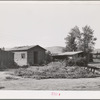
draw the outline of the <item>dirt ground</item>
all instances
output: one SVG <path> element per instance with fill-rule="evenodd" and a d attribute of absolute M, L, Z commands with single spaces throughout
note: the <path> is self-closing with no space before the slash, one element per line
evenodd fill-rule
<path fill-rule="evenodd" d="M 11 73 L 14 71 L 1 71 L 0 74 L 0 89 L 3 90 L 100 90 L 100 77 L 94 78 L 82 78 L 80 79 L 81 78 L 77 79 L 43 79 L 39 80 L 28 78 L 23 78 L 16 76 L 15 76 Z"/>

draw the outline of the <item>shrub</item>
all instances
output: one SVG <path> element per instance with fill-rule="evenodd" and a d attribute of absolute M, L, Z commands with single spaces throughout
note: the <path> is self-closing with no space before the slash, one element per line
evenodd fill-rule
<path fill-rule="evenodd" d="M 20 67 L 22 68 L 28 68 L 28 65 L 24 65 L 22 66 Z"/>
<path fill-rule="evenodd" d="M 79 58 L 74 59 L 70 59 L 68 60 L 66 65 L 69 66 L 75 66 L 73 65 L 80 66 L 87 66 L 87 62 L 86 58 L 79 57 Z"/>
<path fill-rule="evenodd" d="M 44 63 L 47 64 L 51 62 L 52 60 L 51 52 L 49 51 L 47 51 L 46 54 Z"/>
<path fill-rule="evenodd" d="M 95 77 L 100 76 L 100 74 L 94 73 L 90 72 L 92 71 L 87 70 L 82 67 L 75 66 L 69 67 L 71 66 L 67 67 L 61 66 L 61 63 L 59 62 L 54 62 L 56 63 L 51 63 L 47 65 L 49 66 L 39 67 L 35 68 L 35 69 L 31 67 L 29 68 L 20 68 L 15 71 L 15 74 L 22 77 L 29 78 L 41 79 L 56 78 L 85 78 L 89 77 L 87 78 L 91 77 Z"/>
<path fill-rule="evenodd" d="M 30 70 L 28 70 L 25 68 L 19 68 L 19 69 L 15 71 L 15 74 L 19 76 L 25 77 L 28 76 L 26 77 L 32 76 L 34 72 Z"/>
<path fill-rule="evenodd" d="M 75 60 L 73 59 L 68 59 L 67 63 L 69 63 L 66 65 L 71 66 L 75 65 Z"/>
<path fill-rule="evenodd" d="M 87 66 L 87 62 L 86 58 L 79 57 L 81 58 L 77 58 L 76 61 L 76 65 L 79 66 Z"/>

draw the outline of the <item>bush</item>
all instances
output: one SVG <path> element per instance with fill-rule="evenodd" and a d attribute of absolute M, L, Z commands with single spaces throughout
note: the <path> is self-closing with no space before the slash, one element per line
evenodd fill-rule
<path fill-rule="evenodd" d="M 86 58 L 79 57 L 81 58 L 77 58 L 76 61 L 76 65 L 79 66 L 87 66 L 87 62 Z"/>
<path fill-rule="evenodd" d="M 30 70 L 28 70 L 25 68 L 19 68 L 19 69 L 15 71 L 15 74 L 19 76 L 25 77 L 28 76 L 26 77 L 32 76 L 34 72 Z"/>
<path fill-rule="evenodd" d="M 47 51 L 46 54 L 45 58 L 45 62 L 43 63 L 47 64 L 51 62 L 52 60 L 52 56 L 50 55 L 52 55 L 50 51 Z"/>
<path fill-rule="evenodd" d="M 74 59 L 70 59 L 68 60 L 66 65 L 69 66 L 75 66 L 73 65 L 80 66 L 87 66 L 87 62 L 86 58 L 79 57 L 79 58 Z"/>
<path fill-rule="evenodd" d="M 68 67 L 61 66 L 61 63 L 59 62 L 53 62 L 55 63 L 50 63 L 48 66 L 33 68 L 32 67 L 28 68 L 20 68 L 15 71 L 15 74 L 22 77 L 29 78 L 41 79 L 56 78 L 85 78 L 89 77 L 87 78 L 91 77 L 95 77 L 100 76 L 100 75 L 96 73 L 92 73 L 91 71 L 87 70 L 82 67 L 75 66 L 71 67 L 70 66 Z"/>
<path fill-rule="evenodd" d="M 75 65 L 75 60 L 73 59 L 68 59 L 67 64 L 68 66 L 72 66 Z"/>
<path fill-rule="evenodd" d="M 22 68 L 28 68 L 28 65 L 24 65 L 22 66 L 20 67 Z"/>

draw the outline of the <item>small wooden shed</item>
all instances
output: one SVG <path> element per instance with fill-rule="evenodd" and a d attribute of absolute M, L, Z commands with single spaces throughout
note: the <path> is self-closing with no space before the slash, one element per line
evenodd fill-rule
<path fill-rule="evenodd" d="M 42 64 L 45 59 L 45 49 L 42 47 L 38 45 L 33 45 L 35 46 L 25 46 L 15 47 L 9 50 L 10 51 L 14 53 L 14 61 L 20 66 L 28 65 L 32 66 L 33 65 L 37 65 Z"/>

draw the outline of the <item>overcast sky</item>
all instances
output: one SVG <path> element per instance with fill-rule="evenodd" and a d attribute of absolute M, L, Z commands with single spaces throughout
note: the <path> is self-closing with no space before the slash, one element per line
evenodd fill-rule
<path fill-rule="evenodd" d="M 88 2 L 90 3 L 83 1 L 79 2 L 59 1 L 35 1 L 31 2 L 33 1 L 27 2 L 29 1 L 19 1 L 21 2 L 16 1 L 12 2 L 13 1 L 4 1 L 6 2 L 0 1 L 0 47 L 10 47 L 28 45 L 33 45 L 37 44 L 43 46 L 43 47 L 56 46 L 65 46 L 65 41 L 64 39 L 67 35 L 71 28 L 72 28 L 77 25 L 80 29 L 86 25 L 88 25 L 94 30 L 94 34 L 97 39 L 95 47 L 98 48 L 100 48 L 100 2 Z"/>

